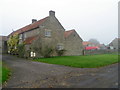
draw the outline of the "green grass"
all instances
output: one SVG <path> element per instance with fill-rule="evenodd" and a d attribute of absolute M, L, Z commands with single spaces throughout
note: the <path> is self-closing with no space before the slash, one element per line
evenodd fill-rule
<path fill-rule="evenodd" d="M 35 61 L 42 62 L 51 64 L 55 64 L 68 66 L 82 68 L 93 68 L 109 65 L 115 63 L 119 62 L 118 61 L 118 55 L 112 54 L 106 54 L 102 55 L 94 55 L 80 56 L 60 56 L 49 58 L 43 58 L 32 60 Z"/>
<path fill-rule="evenodd" d="M 0 62 L 0 84 L 5 82 L 9 77 L 10 73 L 10 69 L 7 67 L 6 66 L 4 63 Z"/>

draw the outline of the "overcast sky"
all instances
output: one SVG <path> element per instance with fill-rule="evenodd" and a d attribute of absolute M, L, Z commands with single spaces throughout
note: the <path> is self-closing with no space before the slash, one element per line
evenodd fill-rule
<path fill-rule="evenodd" d="M 114 38 L 118 37 L 118 1 L 120 1 L 120 0 L 1 0 L 0 3 L 0 16 L 1 14 L 0 21 L 0 30 L 3 32 L 0 32 L 0 35 L 6 35 L 10 34 L 14 29 L 14 31 L 20 28 L 29 24 L 30 24 L 32 19 L 36 19 L 39 20 L 49 15 L 49 11 L 51 10 L 55 11 L 55 14 L 58 19 L 66 30 L 68 30 L 75 29 L 83 40 L 86 41 L 92 38 L 94 38 L 98 40 L 101 43 L 107 44 L 111 42 Z"/>

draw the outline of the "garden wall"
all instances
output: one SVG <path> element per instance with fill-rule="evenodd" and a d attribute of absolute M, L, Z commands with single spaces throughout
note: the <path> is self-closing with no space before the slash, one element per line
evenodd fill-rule
<path fill-rule="evenodd" d="M 105 50 L 86 50 L 84 51 L 84 55 L 89 55 L 102 54 L 109 54 L 116 53 L 117 55 L 118 51 L 119 50 L 112 50 L 109 49 Z"/>

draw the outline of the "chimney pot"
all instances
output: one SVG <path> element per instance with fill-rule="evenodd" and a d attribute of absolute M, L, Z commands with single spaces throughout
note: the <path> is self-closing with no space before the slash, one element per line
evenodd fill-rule
<path fill-rule="evenodd" d="M 32 23 L 36 22 L 38 20 L 36 19 L 32 19 Z"/>
<path fill-rule="evenodd" d="M 55 16 L 55 11 L 51 11 L 53 10 L 49 11 L 49 16 Z"/>

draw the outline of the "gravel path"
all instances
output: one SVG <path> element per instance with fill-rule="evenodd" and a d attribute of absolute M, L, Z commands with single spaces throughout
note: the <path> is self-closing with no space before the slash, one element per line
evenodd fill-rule
<path fill-rule="evenodd" d="M 37 62 L 35 62 L 28 60 L 23 59 L 8 55 L 3 55 L 3 61 L 11 68 L 12 72 L 11 78 L 9 79 L 7 83 L 2 86 L 5 88 L 117 88 L 118 86 L 118 64 L 113 64 L 105 67 L 99 68 L 75 68 L 58 65 L 49 64 Z"/>

